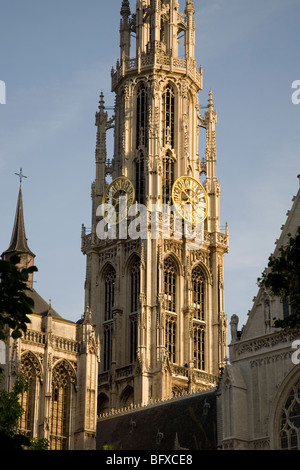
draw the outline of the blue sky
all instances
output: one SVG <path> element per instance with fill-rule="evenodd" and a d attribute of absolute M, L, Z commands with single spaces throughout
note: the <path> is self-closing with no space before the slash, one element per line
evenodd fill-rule
<path fill-rule="evenodd" d="M 35 288 L 45 300 L 51 299 L 53 307 L 65 318 L 76 321 L 82 316 L 84 301 L 85 260 L 81 252 L 81 224 L 90 227 L 91 215 L 90 189 L 95 173 L 94 159 L 96 136 L 94 122 L 100 91 L 104 91 L 106 106 L 114 105 L 114 97 L 110 91 L 110 72 L 119 55 L 119 28 L 121 0 L 106 2 L 98 0 L 2 0 L 0 19 L 0 79 L 6 83 L 6 105 L 0 105 L 0 252 L 9 246 L 16 205 L 19 182 L 15 174 L 21 167 L 28 178 L 23 181 L 23 193 L 26 229 L 30 248 L 36 255 L 36 264 L 39 270 L 35 277 Z M 200 96 L 200 104 L 205 106 L 211 88 L 218 113 L 217 138 L 218 161 L 217 174 L 221 184 L 221 225 L 229 224 L 230 240 L 230 253 L 225 256 L 225 309 L 229 319 L 233 313 L 239 315 L 241 325 L 247 321 L 247 314 L 257 290 L 256 280 L 266 265 L 294 196 L 299 189 L 300 157 L 300 106 L 292 103 L 292 82 L 300 79 L 299 42 L 300 0 L 195 0 L 196 38 L 196 57 L 204 72 L 204 89 Z M 181 12 L 185 2 L 180 1 Z"/>

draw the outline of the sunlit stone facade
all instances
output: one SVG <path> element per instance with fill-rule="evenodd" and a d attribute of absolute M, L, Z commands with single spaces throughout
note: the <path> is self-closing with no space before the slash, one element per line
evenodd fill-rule
<path fill-rule="evenodd" d="M 226 338 L 227 324 L 224 308 L 223 256 L 228 250 L 228 227 L 220 228 L 220 185 L 216 173 L 216 132 L 217 116 L 211 91 L 205 100 L 203 116 L 200 111 L 199 94 L 202 90 L 203 69 L 196 66 L 195 54 L 195 26 L 193 1 L 187 0 L 184 13 L 180 13 L 178 0 L 153 1 L 137 0 L 135 12 L 131 12 L 129 2 L 124 0 L 121 9 L 120 38 L 120 57 L 111 72 L 112 90 L 115 95 L 114 115 L 109 118 L 102 92 L 96 119 L 97 134 L 96 155 L 96 176 L 92 186 L 92 229 L 90 233 L 82 227 L 82 250 L 86 257 L 85 304 L 90 309 L 101 347 L 99 378 L 98 412 L 180 395 L 187 392 L 208 389 L 215 386 L 226 355 Z M 179 235 L 171 228 L 169 236 L 164 237 L 164 218 L 159 218 L 155 238 L 149 224 L 151 207 L 172 206 L 172 190 L 174 182 L 181 176 L 188 176 L 202 182 L 208 196 L 208 214 L 205 220 L 203 242 L 191 248 L 188 237 Z M 104 239 L 99 238 L 97 228 L 100 219 L 97 212 L 109 183 L 119 177 L 127 177 L 134 186 L 136 203 L 144 204 L 148 218 L 142 236 L 133 238 L 128 232 L 126 237 L 117 237 Z M 107 133 L 113 128 L 114 154 L 108 159 L 107 150 Z M 200 150 L 199 142 L 203 144 L 203 156 Z M 135 45 L 130 43 L 135 35 Z"/>

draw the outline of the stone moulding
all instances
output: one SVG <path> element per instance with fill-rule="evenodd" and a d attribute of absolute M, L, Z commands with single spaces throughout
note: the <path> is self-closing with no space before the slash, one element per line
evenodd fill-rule
<path fill-rule="evenodd" d="M 265 348 L 269 348 L 273 347 L 277 345 L 281 345 L 284 343 L 291 343 L 295 340 L 300 338 L 300 330 L 293 330 L 289 331 L 285 330 L 281 330 L 281 331 L 271 334 L 260 339 L 253 339 L 246 341 L 242 341 L 238 343 L 233 344 L 234 349 L 235 353 L 239 356 L 244 354 L 253 353 L 261 350 Z"/>

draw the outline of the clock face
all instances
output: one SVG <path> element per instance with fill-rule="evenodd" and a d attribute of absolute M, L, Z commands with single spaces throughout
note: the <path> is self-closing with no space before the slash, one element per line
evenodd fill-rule
<path fill-rule="evenodd" d="M 117 224 L 126 218 L 129 209 L 134 202 L 135 198 L 135 191 L 134 187 L 132 183 L 128 178 L 124 177 L 118 177 L 109 185 L 104 194 L 102 202 L 104 206 L 104 217 L 106 221 L 110 224 Z"/>
<path fill-rule="evenodd" d="M 175 181 L 172 190 L 172 199 L 176 210 L 183 219 L 193 224 L 197 224 L 203 221 L 207 217 L 208 209 L 208 198 L 206 192 L 201 183 L 192 177 L 182 176 Z"/>

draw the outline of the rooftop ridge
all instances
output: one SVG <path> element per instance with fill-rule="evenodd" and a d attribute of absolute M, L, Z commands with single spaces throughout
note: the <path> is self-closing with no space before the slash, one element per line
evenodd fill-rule
<path fill-rule="evenodd" d="M 110 419 L 116 417 L 124 416 L 129 414 L 133 412 L 137 412 L 143 410 L 154 408 L 163 404 L 177 402 L 181 400 L 215 392 L 217 387 L 210 389 L 188 393 L 183 394 L 177 397 L 173 397 L 159 400 L 159 399 L 155 400 L 151 400 L 150 403 L 142 403 L 134 405 L 133 404 L 127 407 L 123 407 L 118 409 L 114 409 L 108 412 L 100 414 L 97 421 Z"/>

